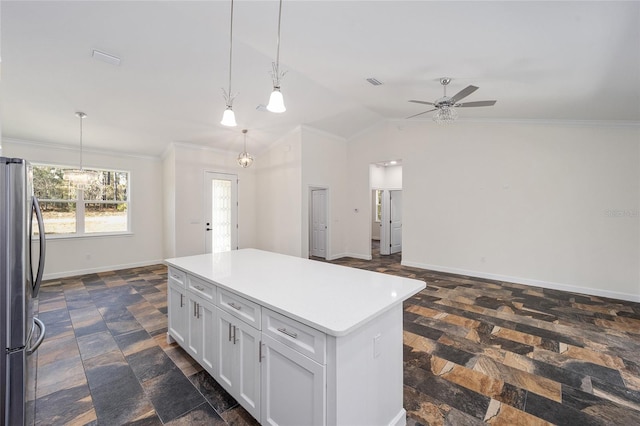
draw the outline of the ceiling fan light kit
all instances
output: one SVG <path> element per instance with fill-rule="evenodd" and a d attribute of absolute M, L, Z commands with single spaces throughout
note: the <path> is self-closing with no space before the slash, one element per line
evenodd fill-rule
<path fill-rule="evenodd" d="M 479 89 L 477 86 L 470 85 L 460 91 L 451 97 L 447 96 L 446 91 L 447 85 L 451 82 L 450 78 L 444 77 L 439 80 L 443 88 L 444 96 L 438 99 L 434 103 L 430 102 L 418 100 L 410 100 L 409 102 L 433 106 L 435 108 L 407 117 L 412 118 L 429 112 L 436 111 L 432 118 L 437 124 L 447 124 L 454 121 L 459 117 L 455 109 L 461 107 L 474 107 L 493 106 L 497 100 L 480 101 L 461 103 L 458 102 Z"/>

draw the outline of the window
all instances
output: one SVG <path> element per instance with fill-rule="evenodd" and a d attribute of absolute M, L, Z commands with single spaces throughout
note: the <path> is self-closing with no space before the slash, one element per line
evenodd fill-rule
<path fill-rule="evenodd" d="M 63 178 L 66 167 L 47 165 L 33 165 L 33 182 L 35 195 L 39 200 L 42 211 L 47 235 L 73 235 L 77 236 L 129 232 L 129 172 L 124 171 L 91 169 L 98 172 L 98 181 L 83 189 L 76 189 L 67 181 Z"/>
<path fill-rule="evenodd" d="M 375 222 L 381 222 L 382 218 L 382 196 L 383 190 L 375 190 L 375 204 L 376 208 L 375 215 Z"/>

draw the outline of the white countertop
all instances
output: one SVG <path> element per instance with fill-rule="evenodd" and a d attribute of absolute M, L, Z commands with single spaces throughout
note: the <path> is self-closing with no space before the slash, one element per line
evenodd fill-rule
<path fill-rule="evenodd" d="M 423 281 L 352 268 L 254 249 L 242 249 L 223 253 L 191 256 L 164 260 L 166 264 L 192 274 L 238 294 L 259 304 L 333 336 L 344 336 L 376 316 L 410 297 L 426 287 Z"/>

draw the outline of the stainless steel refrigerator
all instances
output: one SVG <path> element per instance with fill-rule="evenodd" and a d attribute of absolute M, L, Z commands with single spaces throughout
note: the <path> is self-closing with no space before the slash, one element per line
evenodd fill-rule
<path fill-rule="evenodd" d="M 41 212 L 33 191 L 33 173 L 30 164 L 22 159 L 0 157 L 0 347 L 4 347 L 4 356 L 0 356 L 0 425 L 14 425 L 33 424 L 35 411 L 35 377 L 36 357 L 34 353 L 45 337 L 45 325 L 33 314 L 44 268 L 45 254 L 45 233 Z M 37 256 L 32 253 L 32 242 L 34 215 L 37 220 L 39 243 L 37 247 Z M 37 271 L 34 275 L 34 269 L 37 257 Z"/>

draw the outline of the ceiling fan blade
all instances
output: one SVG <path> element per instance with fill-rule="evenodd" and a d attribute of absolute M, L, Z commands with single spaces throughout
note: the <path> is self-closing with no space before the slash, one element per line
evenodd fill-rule
<path fill-rule="evenodd" d="M 462 103 L 458 104 L 455 104 L 456 107 L 474 107 L 493 106 L 496 102 L 496 100 L 489 100 L 485 101 L 479 101 Z"/>
<path fill-rule="evenodd" d="M 478 88 L 477 86 L 470 85 L 463 89 L 452 97 L 451 96 L 450 101 L 451 103 L 455 103 L 464 98 L 468 96 L 472 93 L 479 89 Z"/>
<path fill-rule="evenodd" d="M 409 100 L 409 102 L 417 103 L 420 104 L 431 105 L 435 105 L 434 103 L 425 101 L 415 100 Z"/>
<path fill-rule="evenodd" d="M 430 109 L 432 110 L 428 110 L 411 116 L 405 118 L 408 119 L 427 113 L 430 112 L 437 110 L 435 109 Z"/>

